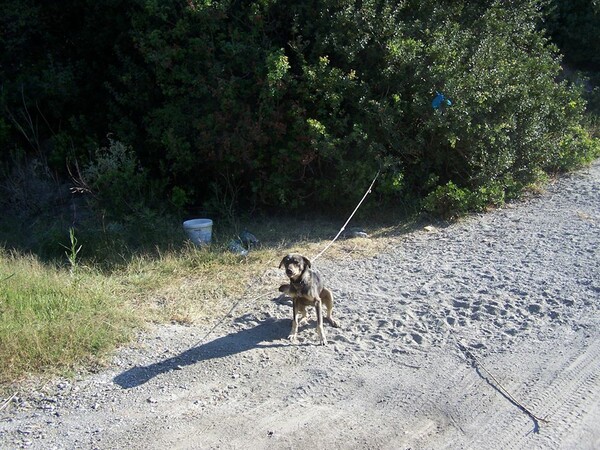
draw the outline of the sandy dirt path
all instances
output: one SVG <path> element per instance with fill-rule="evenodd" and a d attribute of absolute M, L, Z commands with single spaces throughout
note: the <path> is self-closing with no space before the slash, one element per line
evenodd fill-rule
<path fill-rule="evenodd" d="M 317 347 L 314 320 L 300 329 L 298 346 L 288 344 L 290 301 L 276 297 L 278 285 L 286 280 L 281 270 L 269 267 L 260 286 L 207 339 L 204 327 L 161 326 L 140 337 L 136 344 L 120 350 L 109 367 L 96 374 L 51 383 L 38 391 L 16 397 L 0 414 L 0 448 L 196 449 L 297 448 L 367 449 L 600 449 L 600 163 L 596 165 L 553 183 L 543 195 L 442 228 L 427 228 L 393 239 L 385 251 L 373 258 L 319 259 L 316 264 L 336 296 L 336 314 L 342 326 L 338 330 L 325 325 L 330 345 Z M 256 302 L 250 298 L 273 292 Z"/>

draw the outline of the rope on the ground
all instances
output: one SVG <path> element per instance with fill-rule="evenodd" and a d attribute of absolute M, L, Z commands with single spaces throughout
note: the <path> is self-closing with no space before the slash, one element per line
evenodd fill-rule
<path fill-rule="evenodd" d="M 212 333 L 216 329 L 224 322 L 227 317 L 233 313 L 233 312 L 242 301 L 244 299 L 244 295 L 249 289 L 247 288 L 243 295 L 239 298 L 237 302 L 236 301 L 225 315 L 214 324 L 212 328 L 208 330 L 206 334 L 193 345 L 198 347 L 201 343 L 205 343 L 207 339 Z M 261 295 L 252 299 L 251 302 L 254 302 L 273 293 L 269 292 Z"/>
<path fill-rule="evenodd" d="M 537 430 L 539 427 L 539 423 L 549 423 L 547 419 L 539 417 L 514 397 L 481 362 L 465 345 L 459 342 L 457 344 L 459 348 L 472 362 L 476 366 L 484 371 L 494 382 L 497 388 L 504 396 L 533 420 Z"/>

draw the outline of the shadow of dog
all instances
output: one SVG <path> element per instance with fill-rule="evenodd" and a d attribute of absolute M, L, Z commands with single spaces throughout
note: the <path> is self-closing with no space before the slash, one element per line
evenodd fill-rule
<path fill-rule="evenodd" d="M 196 346 L 185 351 L 176 356 L 145 366 L 135 366 L 116 376 L 113 380 L 116 384 L 125 389 L 137 387 L 146 383 L 158 375 L 203 361 L 221 358 L 244 352 L 256 348 L 270 348 L 287 346 L 289 344 L 272 343 L 286 337 L 289 324 L 289 320 L 277 320 L 270 318 L 253 327 L 234 332 L 222 337 L 217 338 L 212 341 Z"/>

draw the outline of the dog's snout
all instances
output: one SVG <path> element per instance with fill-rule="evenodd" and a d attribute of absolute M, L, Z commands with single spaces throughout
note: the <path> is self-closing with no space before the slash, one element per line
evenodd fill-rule
<path fill-rule="evenodd" d="M 293 273 L 292 269 L 288 268 L 286 268 L 286 274 L 289 276 L 293 275 Z"/>

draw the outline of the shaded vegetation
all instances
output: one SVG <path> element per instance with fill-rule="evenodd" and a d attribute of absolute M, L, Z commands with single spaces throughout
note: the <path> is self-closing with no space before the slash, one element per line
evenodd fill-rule
<path fill-rule="evenodd" d="M 240 210 L 311 207 L 345 209 L 380 168 L 385 170 L 377 189 L 378 201 L 393 208 L 410 201 L 432 204 L 447 185 L 463 191 L 476 209 L 514 196 L 544 172 L 570 170 L 598 155 L 598 142 L 590 138 L 583 122 L 585 103 L 578 85 L 556 79 L 561 72 L 560 57 L 549 36 L 566 52 L 568 62 L 597 70 L 594 34 L 598 9 L 595 1 L 563 3 L 520 0 L 515 2 L 355 1 L 182 1 L 165 3 L 153 0 L 56 3 L 3 0 L 2 76 L 0 135 L 2 170 L 10 176 L 21 159 L 34 160 L 59 182 L 72 183 L 75 177 L 98 219 L 123 223 L 133 215 L 180 213 L 187 208 L 222 209 L 223 199 Z M 430 106 L 438 90 L 452 100 L 452 105 L 436 111 Z M 4 206 L 15 200 L 3 195 Z"/>

